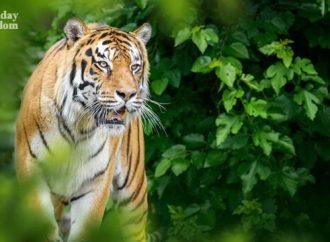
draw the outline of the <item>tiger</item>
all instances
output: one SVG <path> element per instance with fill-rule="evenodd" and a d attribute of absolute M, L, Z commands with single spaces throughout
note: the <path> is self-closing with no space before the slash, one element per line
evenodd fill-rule
<path fill-rule="evenodd" d="M 142 120 L 144 111 L 148 109 L 149 91 L 149 64 L 146 46 L 151 37 L 152 29 L 150 23 L 145 23 L 133 31 L 129 32 L 103 24 L 88 24 L 78 18 L 72 18 L 67 21 L 64 27 L 64 37 L 48 49 L 30 77 L 24 89 L 20 109 L 16 123 L 16 172 L 19 181 L 23 182 L 34 175 L 38 176 L 38 182 L 31 195 L 33 206 L 50 221 L 52 229 L 47 236 L 47 241 L 55 242 L 70 241 L 83 241 L 86 235 L 86 228 L 92 220 L 95 225 L 100 226 L 109 198 L 130 215 L 122 223 L 125 241 L 142 242 L 147 241 L 146 228 L 148 211 L 147 192 L 147 181 L 144 161 L 145 157 L 144 136 Z M 64 210 L 70 203 L 69 218 L 69 231 L 66 237 L 62 234 L 60 223 L 64 216 Z M 69 147 L 69 152 L 61 156 L 56 153 L 59 147 Z M 54 166 L 50 163 L 60 159 Z"/>

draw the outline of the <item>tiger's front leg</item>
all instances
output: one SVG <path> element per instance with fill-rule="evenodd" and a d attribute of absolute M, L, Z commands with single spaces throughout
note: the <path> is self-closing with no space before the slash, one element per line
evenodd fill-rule
<path fill-rule="evenodd" d="M 70 212 L 71 226 L 68 238 L 68 242 L 84 241 L 86 234 L 86 229 L 90 226 L 99 226 L 102 220 L 105 209 L 109 196 L 110 190 L 109 188 L 112 180 L 113 174 L 113 164 L 104 174 L 98 174 L 99 176 L 89 184 L 83 187 L 75 196 L 71 198 L 71 208 Z"/>
<path fill-rule="evenodd" d="M 147 180 L 145 172 L 144 159 L 144 142 L 142 125 L 140 120 L 135 120 L 127 130 L 122 143 L 120 160 L 117 160 L 114 179 L 112 185 L 112 198 L 117 205 L 119 210 L 122 215 L 121 220 L 122 233 L 125 241 L 132 242 L 143 242 L 147 241 L 146 236 L 146 228 L 148 208 L 147 197 Z"/>

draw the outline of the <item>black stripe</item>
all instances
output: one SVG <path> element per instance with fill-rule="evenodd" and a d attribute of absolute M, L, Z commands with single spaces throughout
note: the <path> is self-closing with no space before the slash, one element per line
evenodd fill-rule
<path fill-rule="evenodd" d="M 97 52 L 97 56 L 101 58 L 105 58 L 105 55 L 99 52 Z"/>
<path fill-rule="evenodd" d="M 66 43 L 67 42 L 63 41 L 61 47 L 57 50 L 59 51 L 63 49 L 64 49 L 65 45 L 66 47 Z"/>
<path fill-rule="evenodd" d="M 62 113 L 62 112 L 67 100 L 67 95 L 65 95 L 65 96 L 60 107 L 59 106 L 59 110 L 58 110 L 61 115 Z"/>
<path fill-rule="evenodd" d="M 105 40 L 107 41 L 103 41 L 102 44 L 103 45 L 107 45 L 113 41 L 109 40 Z"/>
<path fill-rule="evenodd" d="M 38 159 L 37 158 L 36 154 L 32 151 L 28 138 L 25 126 L 24 125 L 23 123 L 23 127 L 25 135 L 26 141 L 28 146 L 29 152 L 32 158 L 33 157 L 34 159 Z"/>
<path fill-rule="evenodd" d="M 124 38 L 129 41 L 131 41 L 131 40 L 128 34 L 126 33 L 122 33 L 114 31 L 110 32 L 110 35 L 119 36 L 120 36 Z"/>
<path fill-rule="evenodd" d="M 85 54 L 88 56 L 92 56 L 92 49 L 90 48 L 86 50 Z"/>
<path fill-rule="evenodd" d="M 69 204 L 69 202 L 67 201 L 61 201 L 61 202 L 64 206 L 68 206 Z"/>
<path fill-rule="evenodd" d="M 58 127 L 59 127 L 60 132 L 65 139 L 70 143 L 70 142 L 67 137 L 63 132 L 64 131 L 66 131 L 67 134 L 70 138 L 73 143 L 75 143 L 75 139 L 71 131 L 67 125 L 65 121 L 62 117 L 63 116 L 57 115 L 57 117 L 59 125 Z M 65 129 L 63 130 L 62 131 L 62 126 Z"/>
<path fill-rule="evenodd" d="M 136 161 L 133 174 L 132 173 L 132 177 L 127 186 L 129 187 L 133 181 L 135 177 L 137 170 L 138 166 L 140 163 L 140 137 L 139 139 L 140 132 L 140 128 L 138 124 L 137 126 L 137 131 L 138 143 L 138 147 Z"/>
<path fill-rule="evenodd" d="M 38 123 L 36 119 L 34 119 L 35 122 L 38 130 L 39 132 L 39 134 L 41 138 L 42 142 L 48 151 L 49 152 L 51 153 L 50 149 L 43 133 L 41 129 L 39 124 Z"/>
<path fill-rule="evenodd" d="M 78 88 L 81 90 L 85 89 L 87 87 L 85 86 L 90 86 L 95 87 L 95 84 L 91 82 L 85 81 L 83 83 L 79 84 Z"/>
<path fill-rule="evenodd" d="M 74 143 L 75 139 L 71 131 L 67 125 L 63 118 L 62 119 L 62 125 L 65 130 L 68 134 Z"/>
<path fill-rule="evenodd" d="M 78 132 L 82 135 L 88 135 L 96 130 L 97 127 L 95 126 L 94 125 L 91 129 L 87 130 L 82 129 Z"/>
<path fill-rule="evenodd" d="M 131 200 L 131 195 L 130 197 L 123 199 L 118 203 L 118 206 L 121 207 L 126 206 Z"/>
<path fill-rule="evenodd" d="M 94 65 L 96 68 L 102 72 L 104 71 L 97 65 Z"/>
<path fill-rule="evenodd" d="M 73 81 L 76 74 L 76 65 L 74 62 L 72 65 L 70 76 L 70 83 L 72 87 L 73 85 Z"/>
<path fill-rule="evenodd" d="M 74 87 L 73 90 L 73 97 L 72 95 L 73 101 L 78 101 L 79 99 L 77 93 L 77 87 Z"/>
<path fill-rule="evenodd" d="M 71 142 L 67 136 L 64 132 L 61 126 L 61 121 L 59 115 L 57 115 L 58 123 L 58 128 L 61 135 L 70 145 L 71 143 Z"/>
<path fill-rule="evenodd" d="M 91 190 L 78 196 L 74 197 L 70 199 L 70 202 L 74 202 L 74 201 L 78 200 L 88 194 L 94 191 L 95 190 Z"/>
<path fill-rule="evenodd" d="M 118 39 L 116 40 L 122 44 L 124 44 L 130 47 L 132 47 L 132 46 L 129 42 L 122 40 Z"/>
<path fill-rule="evenodd" d="M 79 103 L 84 107 L 86 107 L 86 104 L 79 98 L 77 92 L 78 94 L 77 87 L 74 87 L 73 89 L 73 93 L 72 100 Z"/>
<path fill-rule="evenodd" d="M 107 167 L 104 169 L 96 173 L 93 177 L 88 180 L 90 182 L 94 180 L 105 173 L 108 167 L 108 164 Z"/>
<path fill-rule="evenodd" d="M 117 103 L 117 101 L 105 100 L 106 101 L 102 101 L 102 103 Z M 109 97 L 112 98 L 112 96 Z M 104 95 L 103 97 L 105 97 Z"/>
<path fill-rule="evenodd" d="M 119 206 L 126 206 L 129 202 L 133 202 L 138 196 L 140 193 L 143 183 L 144 185 L 145 178 L 143 173 L 143 176 L 141 180 L 142 180 L 139 184 L 139 185 L 135 191 L 128 197 L 119 202 Z M 145 200 L 146 194 L 147 189 L 145 189 L 145 190 L 142 201 L 139 202 L 142 203 L 143 203 L 144 198 Z M 131 210 L 133 211 L 137 208 L 136 207 Z M 138 204 L 137 206 L 139 206 Z"/>
<path fill-rule="evenodd" d="M 107 32 L 104 33 L 98 38 L 101 39 L 107 36 L 108 35 L 110 34 Z"/>
<path fill-rule="evenodd" d="M 66 44 L 66 42 L 62 40 L 55 46 L 54 45 L 54 49 L 47 55 L 49 56 L 53 54 L 55 55 L 56 53 L 63 49 L 63 48 Z"/>
<path fill-rule="evenodd" d="M 126 185 L 128 181 L 129 173 L 130 175 L 131 165 L 131 155 L 130 153 L 128 160 L 129 164 L 128 171 L 127 171 L 125 179 L 122 185 L 117 188 L 118 190 L 122 190 Z"/>
<path fill-rule="evenodd" d="M 81 62 L 81 79 L 84 80 L 84 73 L 87 65 L 87 61 L 83 60 Z"/>
<path fill-rule="evenodd" d="M 131 201 L 133 201 L 137 198 L 141 191 L 141 189 L 146 179 L 144 175 L 144 173 L 142 173 L 142 177 L 138 186 L 136 190 L 134 191 Z"/>
<path fill-rule="evenodd" d="M 141 206 L 143 206 L 141 205 L 145 202 L 146 198 L 147 190 L 146 188 L 143 196 L 143 197 L 139 203 L 133 208 L 132 208 L 130 212 L 134 212 L 135 211 Z"/>
<path fill-rule="evenodd" d="M 87 43 L 87 45 L 91 44 L 91 43 L 93 39 L 89 39 Z M 92 36 L 91 35 L 91 37 L 92 37 Z"/>
<path fill-rule="evenodd" d="M 88 158 L 90 160 L 94 158 L 104 149 L 107 139 L 107 137 L 105 140 L 97 151 L 92 155 Z"/>
<path fill-rule="evenodd" d="M 128 222 L 131 224 L 140 224 L 138 223 L 142 222 L 143 218 L 146 216 L 148 211 L 146 210 L 141 214 L 139 214 L 135 216 L 132 218 L 131 217 L 131 221 Z"/>
<path fill-rule="evenodd" d="M 94 136 L 95 132 L 93 132 L 93 133 L 89 135 L 85 135 L 85 136 L 76 141 L 76 144 L 78 144 L 87 140 L 88 139 L 92 138 Z"/>
<path fill-rule="evenodd" d="M 131 156 L 130 152 L 131 154 L 129 147 L 131 135 L 131 126 L 129 126 L 127 139 L 126 156 L 128 159 L 129 164 L 128 171 L 127 171 L 125 179 L 122 185 L 117 188 L 118 190 L 122 190 L 125 187 L 128 180 L 129 175 L 131 168 Z"/>
<path fill-rule="evenodd" d="M 85 183 L 91 182 L 100 176 L 104 174 L 107 170 L 109 166 L 111 159 L 111 157 L 108 161 L 107 165 L 104 169 L 99 171 L 100 172 L 95 173 L 94 176 L 84 181 L 82 185 L 87 184 Z"/>

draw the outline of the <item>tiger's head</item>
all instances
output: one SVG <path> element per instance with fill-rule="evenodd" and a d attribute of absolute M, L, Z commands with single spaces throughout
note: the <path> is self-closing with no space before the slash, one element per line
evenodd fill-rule
<path fill-rule="evenodd" d="M 85 117 L 89 116 L 93 123 L 98 127 L 104 127 L 112 133 L 117 134 L 123 131 L 127 125 L 133 118 L 138 117 L 142 113 L 149 94 L 148 80 L 149 70 L 149 64 L 145 45 L 149 40 L 151 36 L 151 26 L 148 24 L 144 24 L 133 32 L 126 32 L 119 29 L 103 25 L 92 24 L 87 26 L 80 19 L 71 19 L 66 24 L 64 28 L 67 48 L 73 55 L 71 68 L 67 73 L 72 92 L 70 96 L 73 102 L 80 107 L 80 115 Z"/>

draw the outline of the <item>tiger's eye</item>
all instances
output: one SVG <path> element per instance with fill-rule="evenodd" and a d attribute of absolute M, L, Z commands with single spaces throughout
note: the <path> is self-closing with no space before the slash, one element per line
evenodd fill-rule
<path fill-rule="evenodd" d="M 131 66 L 131 70 L 134 71 L 138 70 L 140 67 L 140 65 L 138 64 L 134 64 Z"/>
<path fill-rule="evenodd" d="M 107 62 L 103 61 L 101 61 L 97 63 L 101 66 L 99 67 L 105 68 L 109 67 L 108 66 Z"/>

